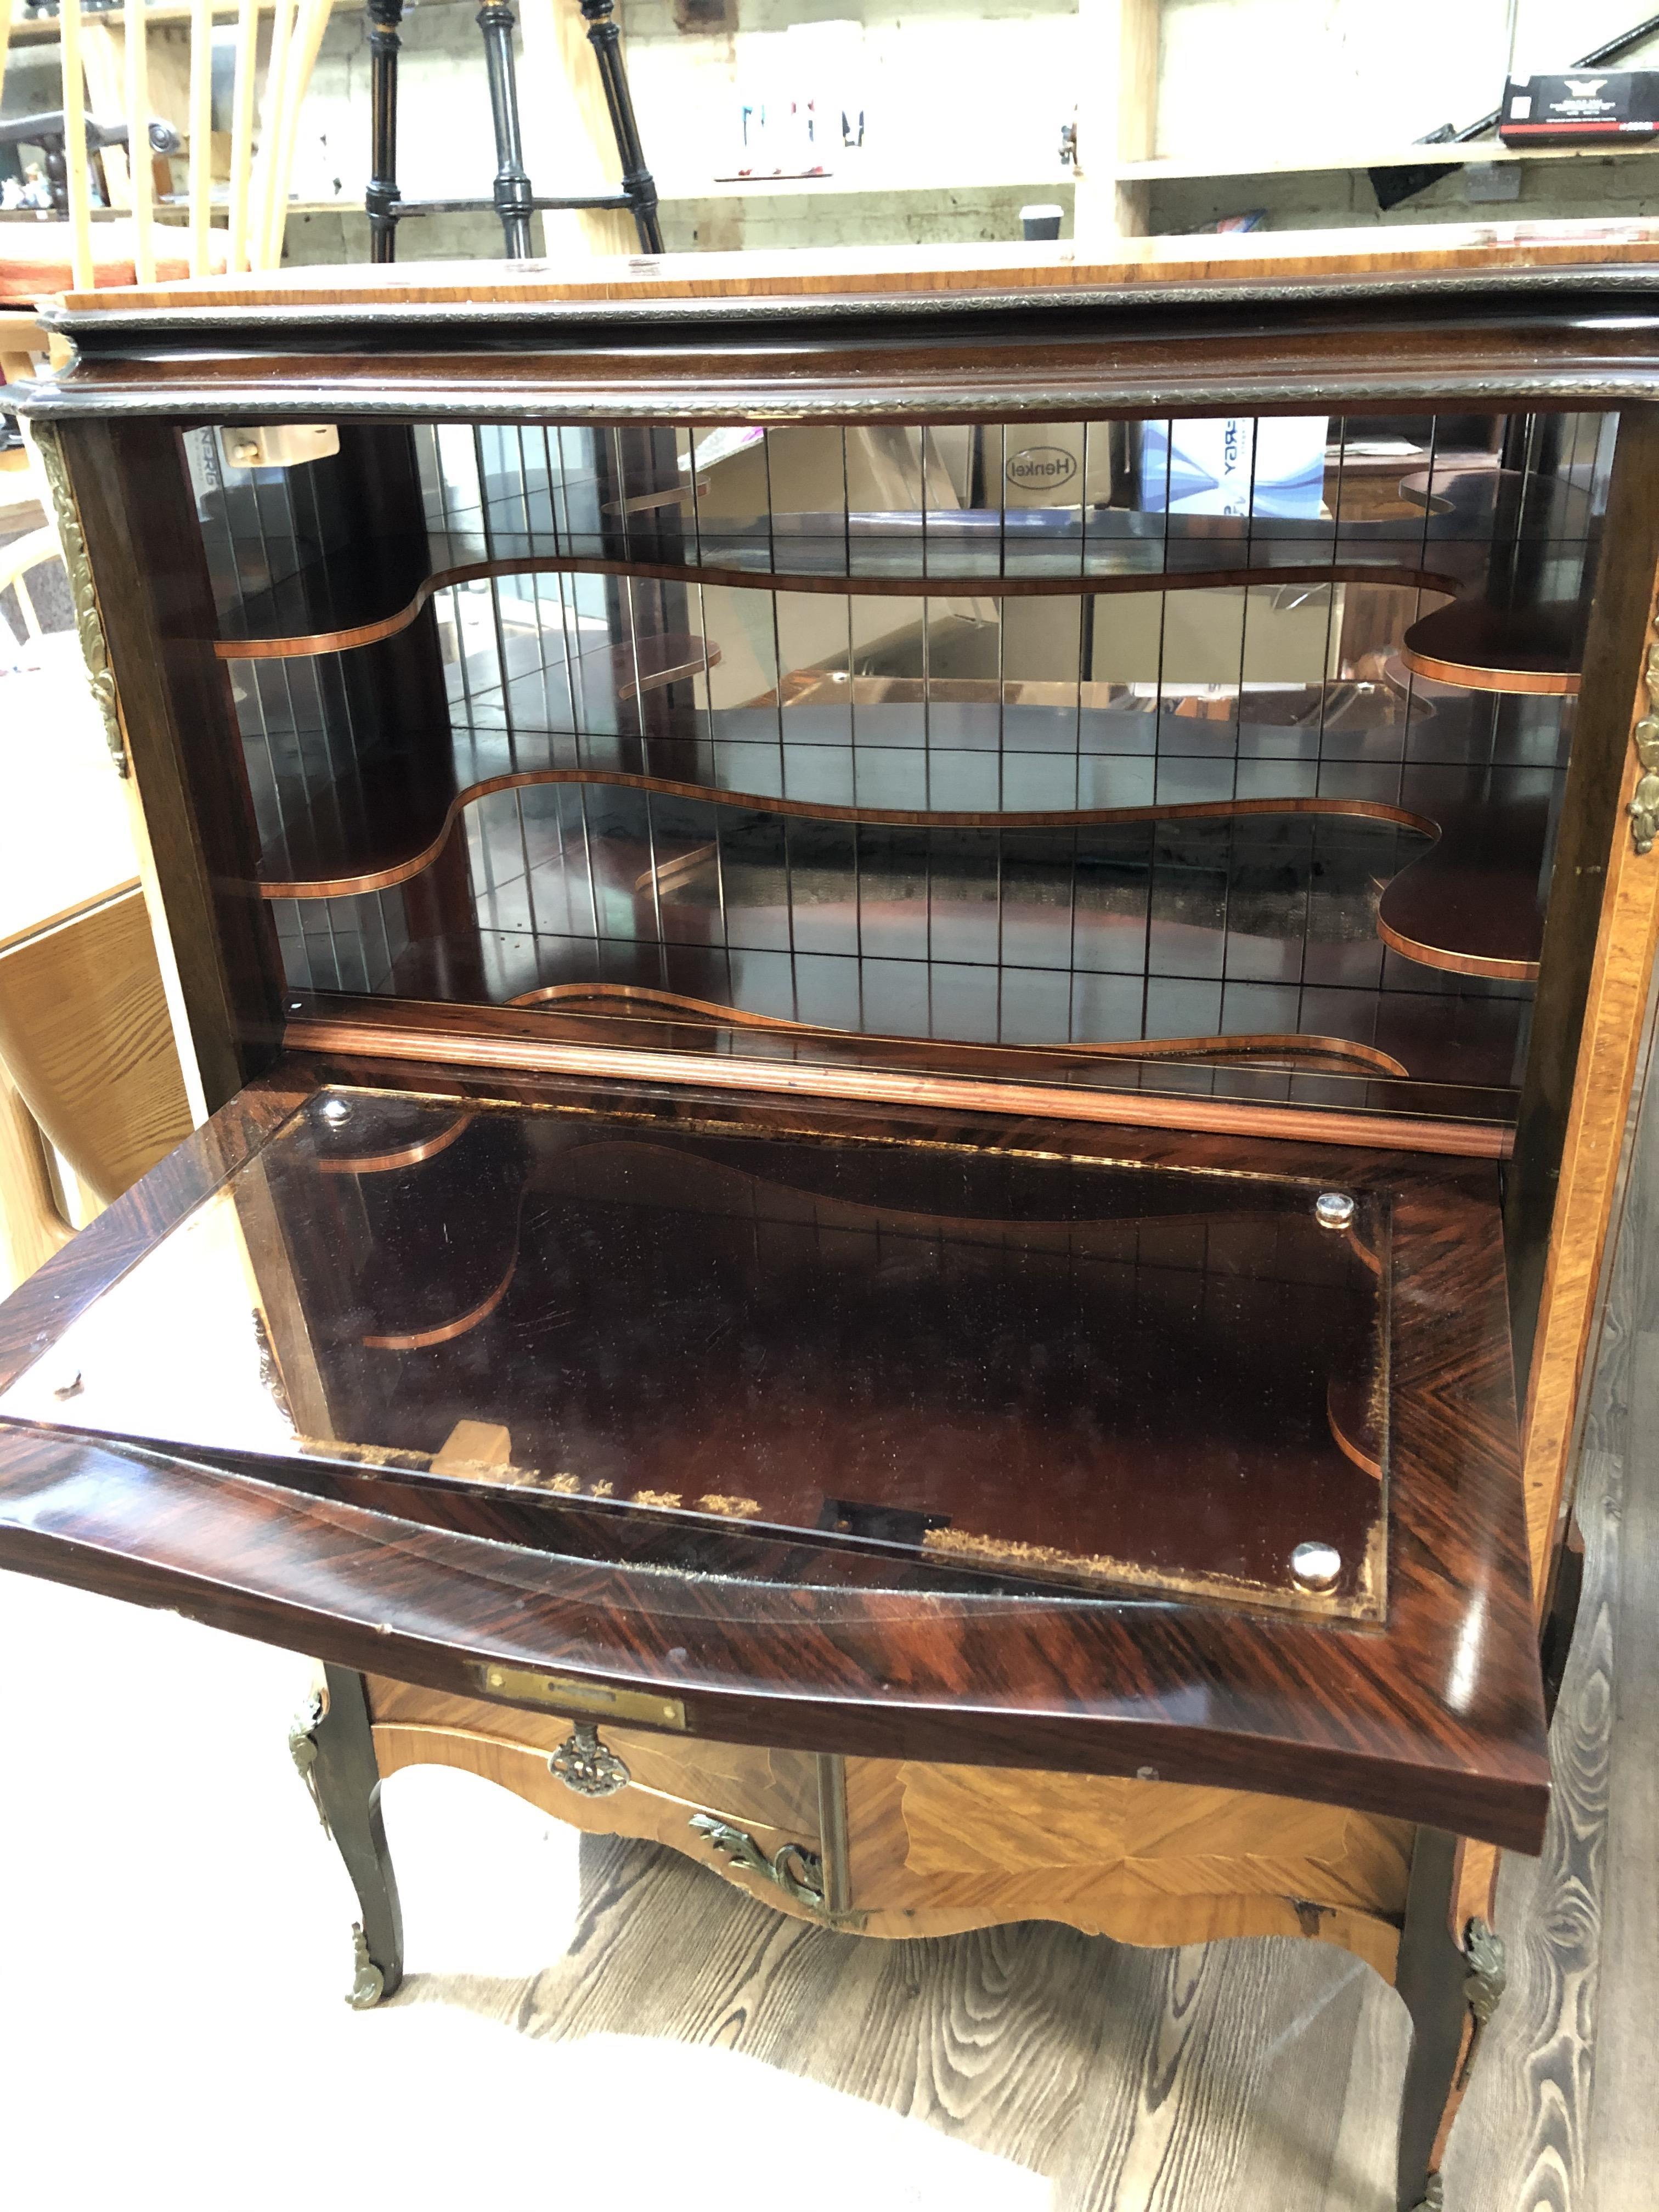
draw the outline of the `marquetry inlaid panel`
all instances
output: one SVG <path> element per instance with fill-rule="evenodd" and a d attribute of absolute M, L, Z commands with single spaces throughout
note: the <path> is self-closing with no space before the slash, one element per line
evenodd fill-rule
<path fill-rule="evenodd" d="M 1391 1978 L 1413 1833 L 1410 1826 L 1283 1798 L 1121 1778 L 854 1759 L 846 1764 L 851 1924 L 880 1936 L 940 1934 L 1028 1917 L 1051 1918 L 1133 1943 L 1185 1943 L 1225 1935 L 1283 1934 L 1335 1942 Z M 601 1741 L 628 1765 L 629 1785 L 603 1799 L 575 1794 L 549 1770 L 549 1755 L 569 1735 L 574 1722 L 368 1677 L 377 1755 L 383 1775 L 415 1764 L 441 1764 L 479 1775 L 584 1831 L 663 1841 L 729 1875 L 782 1909 L 799 1909 L 773 1885 L 733 1869 L 690 1826 L 693 1813 L 708 1812 L 744 1829 L 769 1858 L 784 1843 L 820 1848 L 817 1761 L 810 1753 L 773 1751 L 600 1725 Z"/>
<path fill-rule="evenodd" d="M 1058 1918 L 1136 1942 L 1192 1942 L 1225 1932 L 1317 1935 L 1355 1951 L 1389 1973 L 1394 1932 L 1381 1923 L 1403 1913 L 1413 1833 L 1409 1825 L 1278 1797 L 1133 1779 L 856 1759 L 848 1768 L 853 1902 L 925 1913 Z"/>
<path fill-rule="evenodd" d="M 446 1695 L 374 1676 L 366 1678 L 383 1769 L 427 1761 L 462 1766 L 499 1782 L 580 1826 L 678 1842 L 690 1812 L 706 1810 L 744 1826 L 778 1830 L 781 1838 L 816 1846 L 818 1821 L 816 1761 L 811 1753 L 727 1744 L 600 1724 L 601 1740 L 628 1765 L 634 1784 L 613 1800 L 582 1800 L 548 1774 L 546 1758 L 569 1737 L 576 1723 L 568 1716 L 539 1713 Z M 611 1819 L 582 1817 L 596 1809 L 651 1797 L 667 1808 L 658 1826 L 620 1826 Z M 524 1759 L 550 1784 L 547 1790 L 524 1786 L 531 1778 Z"/>

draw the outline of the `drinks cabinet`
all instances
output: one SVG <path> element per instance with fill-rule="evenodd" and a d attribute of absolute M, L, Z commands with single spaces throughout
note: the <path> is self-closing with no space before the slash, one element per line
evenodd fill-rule
<path fill-rule="evenodd" d="M 311 1652 L 324 1674 L 292 1743 L 360 1897 L 355 2002 L 396 1987 L 402 1942 L 379 1784 L 421 1760 L 481 1773 L 580 1827 L 669 1842 L 783 1911 L 882 1938 L 1042 1916 L 1139 1944 L 1267 1934 L 1338 1944 L 1395 1984 L 1414 2021 L 1398 2168 L 1401 2207 L 1437 2201 L 1438 2150 L 1504 1974 L 1492 1902 L 1499 1852 L 1539 1849 L 1548 1796 L 1546 1707 L 1572 1626 L 1574 1442 L 1646 1030 L 1659 876 L 1659 331 L 1652 233 L 1630 226 L 1137 241 L 1095 263 L 1066 248 L 320 271 L 69 299 L 70 366 L 17 398 L 53 479 L 93 684 L 141 797 L 210 1121 L 0 1309 L 0 1561 Z"/>

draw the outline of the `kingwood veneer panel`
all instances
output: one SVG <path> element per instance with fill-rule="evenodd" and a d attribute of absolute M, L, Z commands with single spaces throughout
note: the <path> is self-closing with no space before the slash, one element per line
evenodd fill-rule
<path fill-rule="evenodd" d="M 1306 1156 L 1304 1172 L 1390 1188 L 1401 1328 L 1395 1347 L 1388 1623 L 1380 1632 L 1190 1606 L 1179 1612 L 1106 1600 L 880 1589 L 702 1574 L 668 1581 L 602 1559 L 525 1548 L 460 1530 L 376 1510 L 374 1472 L 336 1469 L 339 1496 L 322 1497 L 191 1454 L 177 1459 L 30 1424 L 6 1433 L 0 1547 L 9 1563 L 164 1603 L 435 1688 L 474 1693 L 486 1661 L 533 1666 L 681 1695 L 693 1733 L 780 1746 L 1127 1771 L 1152 1763 L 1167 1779 L 1271 1789 L 1529 1844 L 1541 1819 L 1545 1785 L 1496 1249 L 1482 1230 L 1483 1172 L 1324 1149 Z M 255 1136 L 270 1094 L 258 1092 L 178 1156 L 7 1308 L 9 1365 L 27 1364 L 100 1279 L 102 1254 L 129 1254 L 145 1222 L 174 1218 L 215 1179 L 228 1138 L 240 1152 Z M 909 1135 L 1062 1152 L 1099 1148 L 1085 1133 L 933 1118 Z M 1250 1148 L 1218 1139 L 1117 1131 L 1116 1157 L 1245 1169 Z M 1254 1159 L 1279 1175 L 1298 1165 L 1295 1147 L 1274 1146 Z M 1453 1665 L 1472 1618 L 1481 1625 L 1468 1664 Z M 1207 1683 L 1204 1718 L 1192 1717 L 1193 1680 Z"/>

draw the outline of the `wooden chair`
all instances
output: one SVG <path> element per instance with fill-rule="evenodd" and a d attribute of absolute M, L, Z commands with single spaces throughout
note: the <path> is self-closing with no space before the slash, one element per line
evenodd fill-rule
<path fill-rule="evenodd" d="M 47 852 L 41 869 L 19 871 L 13 853 L 0 922 L 0 1286 L 9 1288 L 39 1267 L 73 1233 L 61 1202 L 51 1154 L 54 1149 L 79 1186 L 74 1212 L 83 1220 L 113 1200 L 188 1133 L 192 1124 L 151 926 L 137 875 L 138 856 L 120 823 L 89 823 L 87 787 L 65 786 L 61 769 L 52 783 L 76 832 L 73 855 Z M 15 590 L 27 639 L 40 640 L 42 629 L 26 580 L 32 571 L 60 557 L 54 532 L 40 527 L 0 548 L 0 587 Z M 36 712 L 53 715 L 64 695 L 50 687 L 42 691 Z M 7 789 L 8 803 L 40 811 L 36 795 Z M 74 652 L 72 635 L 46 641 Z M 46 887 L 70 902 L 54 910 Z M 3 679 L 9 686 L 34 680 L 14 676 Z M 3 717 L 15 729 L 15 708 Z"/>
<path fill-rule="evenodd" d="M 118 23 L 99 15 L 82 20 L 82 0 L 61 0 L 59 20 L 63 77 L 64 220 L 37 225 L 4 240 L 0 259 L 0 298 L 23 301 L 63 292 L 280 265 L 301 106 L 331 11 L 332 0 L 278 0 L 261 94 L 258 64 L 258 11 L 254 0 L 240 0 L 237 20 L 228 212 L 222 231 L 214 227 L 211 112 L 213 0 L 191 0 L 185 59 L 180 67 L 176 46 L 160 49 L 161 68 L 152 78 L 150 27 L 140 9 L 124 10 Z M 115 145 L 103 149 L 102 163 L 110 204 L 129 211 L 125 220 L 93 226 L 90 159 L 86 125 L 88 102 L 101 112 L 118 104 L 125 111 L 128 148 L 145 146 L 155 107 L 164 105 L 188 145 L 188 229 L 156 224 L 154 164 Z M 0 88 L 11 14 L 0 0 Z"/>
<path fill-rule="evenodd" d="M 75 1233 L 58 1206 L 39 1127 L 3 1070 L 0 1066 L 0 1291 L 9 1292 L 41 1265 Z"/>
<path fill-rule="evenodd" d="M 112 1202 L 191 1132 L 191 1121 L 179 1068 L 152 932 L 140 887 L 135 880 L 108 896 L 0 947 L 0 1060 L 37 1125 L 100 1204 Z"/>
<path fill-rule="evenodd" d="M 9 587 L 15 596 L 28 638 L 39 638 L 41 628 L 26 580 L 28 572 L 60 557 L 55 532 L 47 525 L 30 532 L 0 548 L 0 592 Z"/>
<path fill-rule="evenodd" d="M 136 882 L 0 947 L 0 1265 L 20 1280 L 71 1234 L 54 1191 L 43 1138 L 70 1167 L 93 1212 L 118 1196 L 190 1133 L 191 1124 L 151 928 L 141 889 Z"/>

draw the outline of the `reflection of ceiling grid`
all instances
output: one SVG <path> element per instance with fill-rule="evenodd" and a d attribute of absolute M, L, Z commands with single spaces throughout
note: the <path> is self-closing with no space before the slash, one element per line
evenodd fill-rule
<path fill-rule="evenodd" d="M 765 1021 L 973 1042 L 1079 1046 L 1250 1038 L 1501 1089 L 1517 1079 L 1535 945 L 1535 886 L 1565 768 L 1571 678 L 1524 670 L 1454 684 L 1418 674 L 1447 651 L 1423 617 L 1527 568 L 1532 595 L 1576 595 L 1601 454 L 1600 418 L 1570 416 L 1547 467 L 1468 447 L 1469 424 L 1233 425 L 1133 424 L 614 431 L 561 427 L 428 425 L 416 439 L 431 544 L 404 608 L 340 631 L 335 653 L 270 627 L 327 577 L 325 514 L 269 511 L 222 469 L 221 592 L 278 929 L 295 986 L 365 991 L 419 989 L 422 951 L 399 890 L 457 836 L 469 867 L 488 995 L 501 1001 L 643 994 Z M 377 807 L 373 739 L 362 747 L 358 795 L 335 751 L 361 744 L 337 672 L 362 638 L 392 635 L 434 598 L 453 723 L 453 780 L 381 867 L 353 865 L 354 823 Z M 1495 810 L 1517 833 L 1516 922 L 1445 942 L 1446 900 L 1413 901 Z"/>

